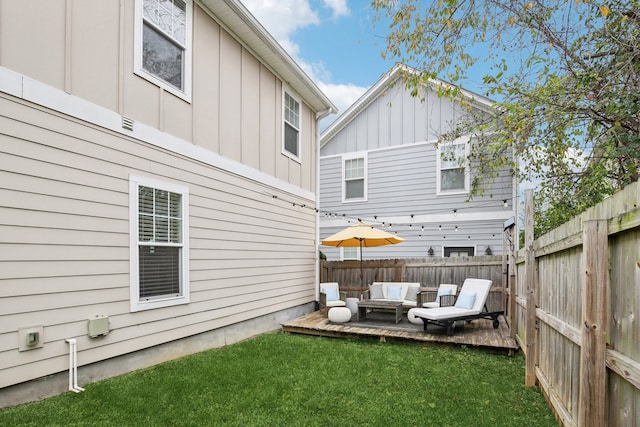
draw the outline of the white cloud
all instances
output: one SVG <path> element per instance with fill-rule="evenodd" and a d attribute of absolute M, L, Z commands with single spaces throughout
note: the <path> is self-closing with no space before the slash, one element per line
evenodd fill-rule
<path fill-rule="evenodd" d="M 242 0 L 247 8 L 280 44 L 296 61 L 307 74 L 329 98 L 342 113 L 365 92 L 368 88 L 350 84 L 332 84 L 332 75 L 323 62 L 310 62 L 301 57 L 300 48 L 292 39 L 295 32 L 299 29 L 314 25 L 321 25 L 321 20 L 317 11 L 313 10 L 309 0 Z M 349 15 L 350 13 L 346 0 L 323 0 L 323 6 L 332 11 L 332 19 Z M 322 121 L 321 127 L 330 124 L 337 116 L 332 115 Z"/>
<path fill-rule="evenodd" d="M 325 93 L 338 109 L 338 115 L 344 113 L 355 101 L 361 97 L 368 88 L 350 84 L 338 84 L 324 83 L 320 82 L 318 85 L 321 90 Z M 325 130 L 338 116 L 334 114 L 327 117 L 322 120 L 319 125 L 321 132 Z"/>
<path fill-rule="evenodd" d="M 322 83 L 321 81 L 318 85 L 321 90 L 329 97 L 339 110 L 341 114 L 358 99 L 363 95 L 367 88 L 351 84 L 340 84 Z"/>
<path fill-rule="evenodd" d="M 346 0 L 323 0 L 326 7 L 332 10 L 333 14 L 333 19 L 341 16 L 347 16 L 351 13 L 346 3 Z"/>
<path fill-rule="evenodd" d="M 298 54 L 299 46 L 289 38 L 296 30 L 312 25 L 320 25 L 320 19 L 318 15 L 311 7 L 308 0 L 242 0 L 246 7 L 294 59 Z"/>

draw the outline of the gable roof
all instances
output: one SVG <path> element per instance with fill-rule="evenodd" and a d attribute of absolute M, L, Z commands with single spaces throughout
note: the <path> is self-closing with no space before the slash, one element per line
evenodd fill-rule
<path fill-rule="evenodd" d="M 326 115 L 337 112 L 337 108 L 302 69 L 266 30 L 239 0 L 201 0 L 201 3 L 213 13 L 213 18 L 224 28 L 237 38 L 240 43 L 257 57 L 263 60 L 266 65 L 293 90 L 299 94 L 311 108 L 322 115 Z"/>
<path fill-rule="evenodd" d="M 371 87 L 353 104 L 323 131 L 320 137 L 320 147 L 324 146 L 329 140 L 351 122 L 360 112 L 366 108 L 394 83 L 406 73 L 419 74 L 419 70 L 401 63 L 397 63 L 391 70 L 384 75 Z M 486 111 L 490 111 L 495 103 L 487 98 L 464 89 L 461 89 L 462 96 L 468 100 L 477 108 Z M 430 89 L 436 90 L 442 86 L 449 87 L 455 86 L 442 80 L 429 78 L 428 81 Z"/>

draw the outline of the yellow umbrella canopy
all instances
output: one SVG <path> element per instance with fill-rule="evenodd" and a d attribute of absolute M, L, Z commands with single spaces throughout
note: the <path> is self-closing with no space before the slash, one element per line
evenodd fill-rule
<path fill-rule="evenodd" d="M 326 246 L 345 247 L 373 247 L 400 243 L 405 240 L 397 236 L 376 228 L 368 224 L 362 222 L 346 228 L 324 239 L 321 243 Z"/>
<path fill-rule="evenodd" d="M 322 245 L 338 247 L 360 247 L 360 270 L 361 286 L 365 287 L 363 281 L 362 258 L 362 247 L 374 247 L 400 243 L 405 240 L 397 236 L 376 228 L 366 223 L 359 222 L 359 223 L 344 229 L 328 237 L 321 242 Z"/>

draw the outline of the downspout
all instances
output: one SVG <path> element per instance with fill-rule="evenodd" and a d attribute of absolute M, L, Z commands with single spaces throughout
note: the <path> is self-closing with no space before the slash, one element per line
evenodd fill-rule
<path fill-rule="evenodd" d="M 337 112 L 332 106 L 326 110 L 321 112 L 316 112 L 315 119 L 316 117 L 316 188 L 316 203 L 315 240 L 316 244 L 315 257 L 315 301 L 319 301 L 319 295 L 320 271 L 319 267 L 320 263 L 319 253 L 320 249 L 319 231 L 320 213 L 320 128 L 319 123 L 324 117 Z"/>

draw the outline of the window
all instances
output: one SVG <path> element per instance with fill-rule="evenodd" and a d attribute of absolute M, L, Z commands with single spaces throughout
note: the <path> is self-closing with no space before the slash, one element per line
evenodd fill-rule
<path fill-rule="evenodd" d="M 341 248 L 342 254 L 341 252 L 342 260 L 359 260 L 360 258 L 360 248 L 358 247 L 343 247 Z"/>
<path fill-rule="evenodd" d="M 284 106 L 284 153 L 298 159 L 300 158 L 300 103 L 291 95 L 285 91 L 283 104 Z"/>
<path fill-rule="evenodd" d="M 468 191 L 468 172 L 466 166 L 466 143 L 455 143 L 443 145 L 438 148 L 438 185 L 439 193 L 449 193 L 453 192 L 458 193 Z"/>
<path fill-rule="evenodd" d="M 474 256 L 475 252 L 474 247 L 444 247 L 444 257 L 455 257 L 470 256 Z"/>
<path fill-rule="evenodd" d="M 130 257 L 131 273 L 131 311 L 136 311 L 187 303 L 189 302 L 188 249 L 188 194 L 186 188 L 158 181 L 148 178 L 131 176 L 130 180 L 131 250 Z"/>
<path fill-rule="evenodd" d="M 191 0 L 137 0 L 136 7 L 136 28 L 135 71 L 140 75 L 182 98 L 189 101 L 190 95 L 191 32 L 192 4 Z"/>
<path fill-rule="evenodd" d="M 366 200 L 366 157 L 358 157 L 356 158 L 345 158 L 343 163 L 344 167 L 343 172 L 344 181 L 343 190 L 343 201 L 361 201 Z"/>

